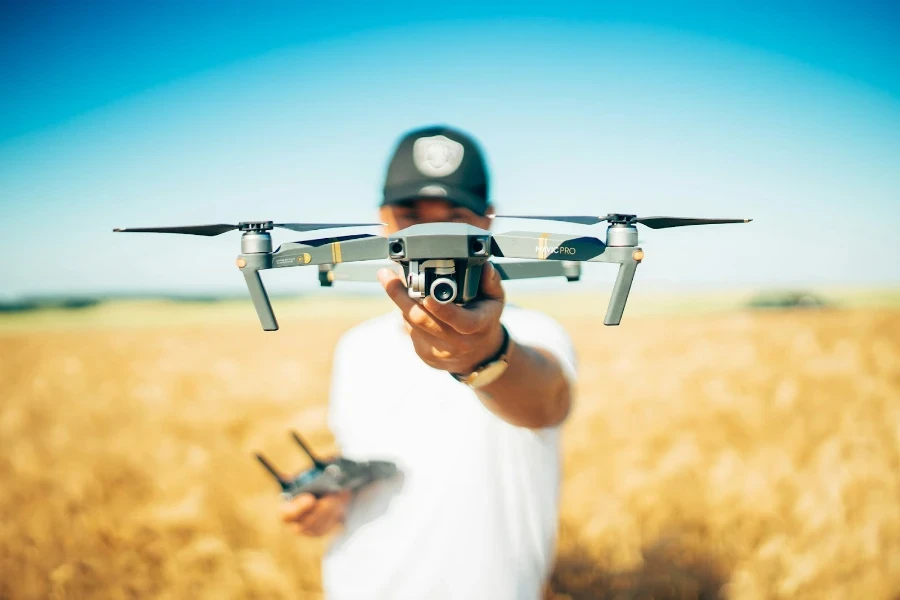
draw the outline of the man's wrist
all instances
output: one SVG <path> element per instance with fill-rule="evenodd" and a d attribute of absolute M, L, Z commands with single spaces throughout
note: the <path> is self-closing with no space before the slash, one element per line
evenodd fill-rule
<path fill-rule="evenodd" d="M 460 381 L 464 381 L 480 370 L 498 361 L 507 355 L 511 341 L 509 333 L 505 326 L 501 324 L 499 332 L 500 338 L 495 350 L 485 358 L 477 362 L 469 368 L 460 372 L 450 371 L 450 374 L 456 379 Z"/>

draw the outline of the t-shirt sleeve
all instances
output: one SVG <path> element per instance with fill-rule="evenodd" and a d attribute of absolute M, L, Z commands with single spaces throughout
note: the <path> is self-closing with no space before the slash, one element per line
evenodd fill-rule
<path fill-rule="evenodd" d="M 568 333 L 555 319 L 539 311 L 522 309 L 517 309 L 504 314 L 502 321 L 507 327 L 510 334 L 518 343 L 544 349 L 553 355 L 559 362 L 571 385 L 577 383 L 577 359 L 573 344 Z"/>

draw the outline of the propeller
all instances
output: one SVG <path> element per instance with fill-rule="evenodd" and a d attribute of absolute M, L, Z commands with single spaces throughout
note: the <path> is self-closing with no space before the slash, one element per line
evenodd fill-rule
<path fill-rule="evenodd" d="M 606 221 L 615 224 L 632 224 L 639 223 L 654 229 L 659 229 L 684 226 L 712 224 L 747 223 L 753 219 L 712 219 L 656 216 L 652 217 L 639 217 L 635 215 L 621 214 L 609 214 L 605 216 L 547 216 L 525 215 L 498 215 L 493 218 L 509 218 L 551 220 L 587 225 L 597 224 Z"/>
<path fill-rule="evenodd" d="M 216 236 L 233 230 L 250 231 L 267 231 L 277 227 L 299 232 L 304 232 L 322 229 L 353 227 L 382 226 L 382 223 L 274 223 L 270 221 L 250 221 L 240 223 L 236 225 L 230 224 L 218 224 L 183 226 L 139 228 L 115 228 L 113 232 L 149 232 L 186 234 L 206 236 Z"/>

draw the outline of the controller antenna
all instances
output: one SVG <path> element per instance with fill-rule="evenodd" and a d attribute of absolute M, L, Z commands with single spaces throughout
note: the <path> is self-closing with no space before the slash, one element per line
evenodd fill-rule
<path fill-rule="evenodd" d="M 262 454 L 257 453 L 255 456 L 267 471 L 276 479 L 283 489 L 287 489 L 289 487 L 289 483 L 274 467 L 274 466 L 265 459 Z"/>
<path fill-rule="evenodd" d="M 317 469 L 324 470 L 328 465 L 327 463 L 319 459 L 310 449 L 304 442 L 296 432 L 292 431 L 291 434 L 294 439 L 309 457 L 314 464 Z"/>

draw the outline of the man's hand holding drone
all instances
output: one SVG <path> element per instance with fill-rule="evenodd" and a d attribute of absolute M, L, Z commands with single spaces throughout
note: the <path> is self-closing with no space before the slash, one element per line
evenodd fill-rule
<path fill-rule="evenodd" d="M 390 297 L 402 311 L 416 353 L 428 366 L 465 376 L 498 352 L 502 345 L 504 335 L 500 320 L 505 301 L 500 273 L 488 262 L 484 268 L 480 284 L 481 298 L 464 306 L 441 304 L 429 296 L 420 302 L 410 297 L 404 282 L 396 273 L 388 269 L 379 271 L 379 279 Z M 528 428 L 541 428 L 558 424 L 568 415 L 572 391 L 558 361 L 548 350 L 517 343 L 511 338 L 507 351 L 508 368 L 500 378 L 478 389 L 478 397 L 487 408 L 509 423 Z"/>
<path fill-rule="evenodd" d="M 423 361 L 433 368 L 459 374 L 469 374 L 482 362 L 496 353 L 504 342 L 500 318 L 506 301 L 500 275 L 490 263 L 485 263 L 480 284 L 481 298 L 464 307 L 452 303 L 442 304 L 436 301 L 434 297 L 428 296 L 421 302 L 409 296 L 405 283 L 396 272 L 383 268 L 378 274 L 379 280 L 391 299 L 401 310 L 416 352 Z"/>

